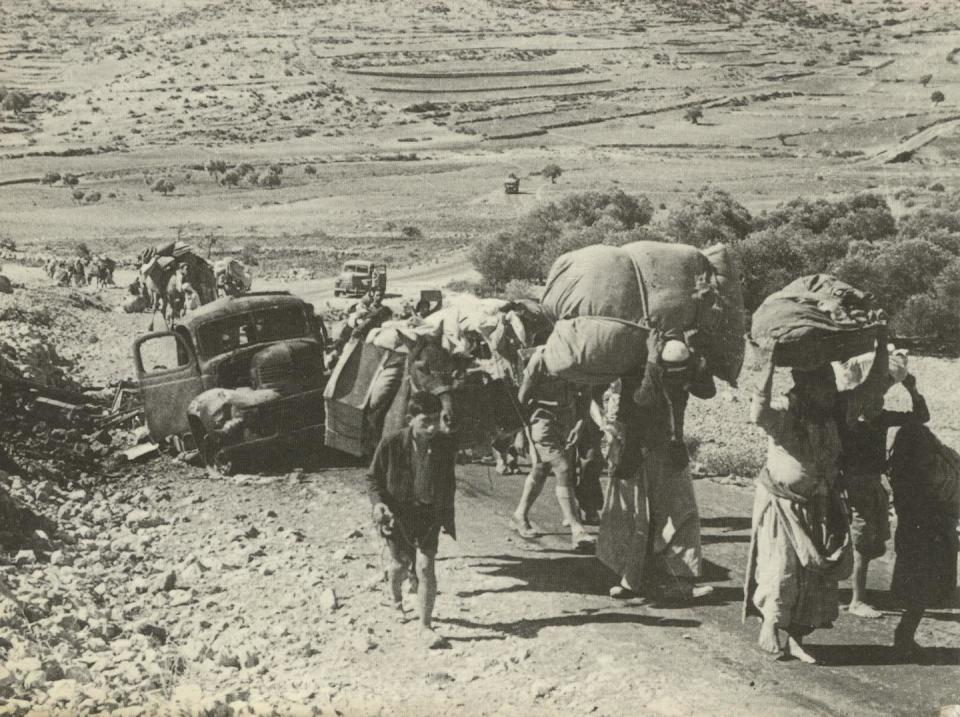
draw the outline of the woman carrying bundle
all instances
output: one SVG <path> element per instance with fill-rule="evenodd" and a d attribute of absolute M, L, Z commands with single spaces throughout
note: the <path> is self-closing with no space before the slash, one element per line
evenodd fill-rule
<path fill-rule="evenodd" d="M 840 441 L 836 418 L 837 391 L 832 368 L 827 364 L 809 371 L 793 370 L 793 386 L 785 397 L 774 399 L 771 394 L 775 369 L 774 354 L 771 350 L 761 386 L 752 398 L 751 419 L 768 434 L 767 460 L 756 482 L 749 564 L 746 577 L 744 615 L 757 614 L 763 619 L 758 644 L 766 652 L 816 663 L 802 647 L 803 638 L 816 628 L 830 627 L 839 614 L 838 581 L 849 576 L 853 564 L 848 525 L 838 483 L 839 473 Z"/>

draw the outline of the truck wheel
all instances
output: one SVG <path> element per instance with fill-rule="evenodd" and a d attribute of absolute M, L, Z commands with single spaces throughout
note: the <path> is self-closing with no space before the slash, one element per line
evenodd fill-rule
<path fill-rule="evenodd" d="M 340 297 L 342 294 L 343 293 L 339 290 L 334 290 L 334 297 Z"/>
<path fill-rule="evenodd" d="M 230 459 L 219 457 L 215 457 L 213 467 L 221 476 L 228 477 L 232 476 L 235 472 L 235 468 L 234 461 Z"/>

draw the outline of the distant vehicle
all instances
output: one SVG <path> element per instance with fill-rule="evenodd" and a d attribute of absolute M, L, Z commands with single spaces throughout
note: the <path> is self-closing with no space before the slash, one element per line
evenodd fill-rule
<path fill-rule="evenodd" d="M 381 292 L 386 292 L 387 280 L 387 269 L 385 264 L 377 264 L 371 261 L 361 260 L 350 260 L 345 263 L 340 273 L 335 280 L 334 296 L 351 296 L 356 297 L 363 296 L 372 288 L 379 288 Z"/>
<path fill-rule="evenodd" d="M 193 438 L 205 464 L 230 474 L 236 462 L 278 444 L 311 441 L 322 444 L 324 427 L 323 392 L 327 379 L 323 357 L 327 336 L 322 320 L 314 315 L 312 305 L 286 292 L 253 292 L 240 297 L 223 297 L 203 306 L 170 330 L 150 333 L 135 339 L 133 353 L 147 424 L 152 440 Z"/>
<path fill-rule="evenodd" d="M 509 174 L 504 183 L 504 188 L 505 194 L 519 194 L 520 180 L 515 174 Z"/>

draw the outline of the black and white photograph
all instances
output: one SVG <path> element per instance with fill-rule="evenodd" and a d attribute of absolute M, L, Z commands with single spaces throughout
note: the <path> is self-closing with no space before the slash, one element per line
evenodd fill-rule
<path fill-rule="evenodd" d="M 960 5 L 949 0 L 0 0 L 0 717 L 780 717 L 960 717 Z"/>

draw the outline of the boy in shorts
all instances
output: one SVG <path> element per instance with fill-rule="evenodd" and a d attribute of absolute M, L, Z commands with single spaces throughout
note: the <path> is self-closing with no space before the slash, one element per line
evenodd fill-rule
<path fill-rule="evenodd" d="M 407 407 L 408 427 L 381 438 L 367 476 L 368 493 L 373 507 L 373 520 L 386 540 L 390 553 L 389 583 L 395 607 L 403 614 L 402 583 L 408 573 L 417 588 L 421 633 L 428 648 L 444 647 L 447 642 L 432 629 L 432 616 L 437 590 L 434 563 L 441 529 L 455 538 L 454 510 L 456 445 L 452 436 L 440 429 L 441 400 L 431 393 L 419 392 L 411 396 Z"/>

